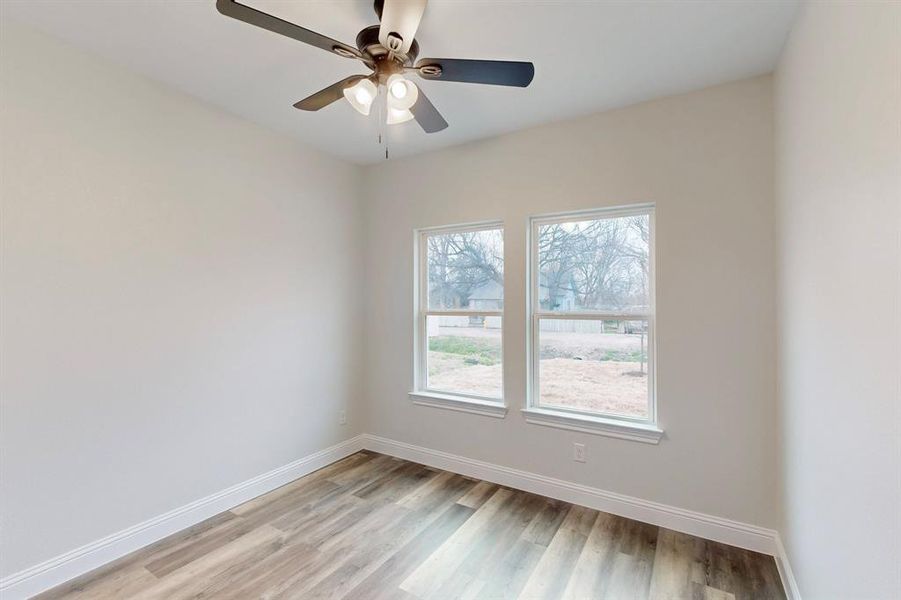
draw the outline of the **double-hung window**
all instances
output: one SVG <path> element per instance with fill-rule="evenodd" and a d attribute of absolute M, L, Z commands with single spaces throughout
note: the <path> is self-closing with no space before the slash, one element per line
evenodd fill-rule
<path fill-rule="evenodd" d="M 531 422 L 657 443 L 661 433 L 656 426 L 655 392 L 653 206 L 643 206 L 534 218 L 531 225 L 530 292 L 530 381 L 526 419 Z"/>
<path fill-rule="evenodd" d="M 503 228 L 498 222 L 471 226 L 421 230 L 417 234 L 417 273 L 416 358 L 413 400 L 418 403 L 497 416 L 504 416 L 503 391 L 502 335 L 504 296 L 504 273 Z"/>

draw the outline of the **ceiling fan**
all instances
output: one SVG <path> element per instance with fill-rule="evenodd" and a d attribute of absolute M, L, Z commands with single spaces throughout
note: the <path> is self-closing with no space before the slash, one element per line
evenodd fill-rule
<path fill-rule="evenodd" d="M 386 89 L 387 124 L 396 124 L 415 119 L 426 133 L 441 131 L 449 125 L 417 85 L 405 77 L 405 73 L 414 72 L 425 80 L 462 82 L 520 87 L 527 87 L 533 79 L 535 66 L 530 62 L 431 58 L 417 59 L 420 45 L 414 38 L 428 0 L 375 0 L 374 7 L 381 24 L 367 27 L 357 34 L 356 48 L 233 0 L 217 0 L 217 9 L 222 14 L 317 47 L 342 57 L 359 60 L 371 70 L 371 74 L 350 76 L 329 86 L 294 104 L 296 108 L 308 111 L 317 111 L 344 97 L 354 109 L 368 116 L 382 86 Z"/>

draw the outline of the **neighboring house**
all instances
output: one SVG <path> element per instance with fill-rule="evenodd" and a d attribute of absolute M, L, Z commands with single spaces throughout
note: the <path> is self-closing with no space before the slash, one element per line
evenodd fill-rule
<path fill-rule="evenodd" d="M 503 287 L 495 281 L 489 281 L 473 290 L 469 297 L 469 308 L 473 309 L 490 310 L 497 310 L 503 308 Z"/>
<path fill-rule="evenodd" d="M 549 292 L 546 275 L 540 273 L 539 280 L 539 301 L 542 308 L 547 309 L 553 309 L 563 311 L 571 311 L 576 310 L 575 295 L 571 288 L 558 287 L 555 299 L 555 306 L 552 307 L 548 306 L 549 296 Z"/>
<path fill-rule="evenodd" d="M 458 296 L 453 305 L 475 310 L 499 310 L 503 308 L 503 287 L 495 281 L 489 281 L 473 290 L 468 296 Z M 438 318 L 430 319 L 428 323 L 428 336 L 439 335 L 440 327 L 464 328 L 473 327 L 492 329 L 500 329 L 502 321 L 500 317 L 466 316 L 451 316 L 445 315 Z"/>
<path fill-rule="evenodd" d="M 473 309 L 488 310 L 498 310 L 503 308 L 503 286 L 494 281 L 489 281 L 473 290 L 469 297 L 469 308 Z M 499 320 L 495 317 L 472 316 L 468 318 L 468 325 L 475 327 L 486 327 L 490 328 L 499 327 L 500 323 L 496 325 L 492 322 Z"/>

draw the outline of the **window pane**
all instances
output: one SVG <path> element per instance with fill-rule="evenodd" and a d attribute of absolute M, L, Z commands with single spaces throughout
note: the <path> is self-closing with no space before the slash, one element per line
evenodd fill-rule
<path fill-rule="evenodd" d="M 427 387 L 433 390 L 502 399 L 501 317 L 463 316 L 427 316 L 428 337 L 427 372 Z"/>
<path fill-rule="evenodd" d="M 622 217 L 577 221 L 540 225 L 538 230 L 539 296 L 541 310 L 549 311 L 598 311 L 628 314 L 645 314 L 649 312 L 649 250 L 650 220 L 648 214 Z"/>
<path fill-rule="evenodd" d="M 464 308 L 469 309 L 498 310 L 503 308 L 503 229 L 487 230 L 428 235 L 427 239 L 428 281 L 428 308 L 435 310 Z"/>
<path fill-rule="evenodd" d="M 539 402 L 540 406 L 561 407 L 582 411 L 601 413 L 644 419 L 649 419 L 648 366 L 648 333 L 646 320 L 620 321 L 541 319 L 539 326 Z"/>

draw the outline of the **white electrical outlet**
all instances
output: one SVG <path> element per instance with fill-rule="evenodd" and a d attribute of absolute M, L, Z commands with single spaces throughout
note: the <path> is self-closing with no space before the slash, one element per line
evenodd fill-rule
<path fill-rule="evenodd" d="M 342 409 L 339 413 L 339 424 L 342 425 L 346 425 L 347 421 L 346 411 Z"/>
<path fill-rule="evenodd" d="M 573 460 L 577 462 L 586 462 L 586 452 L 585 445 L 580 443 L 574 443 L 573 448 Z"/>

